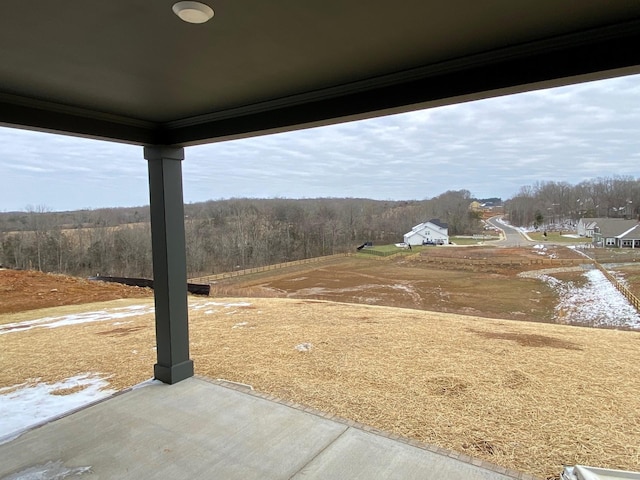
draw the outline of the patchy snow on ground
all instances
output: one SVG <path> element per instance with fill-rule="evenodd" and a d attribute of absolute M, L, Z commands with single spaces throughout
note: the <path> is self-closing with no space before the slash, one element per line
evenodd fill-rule
<path fill-rule="evenodd" d="M 627 288 L 629 288 L 629 284 L 626 278 L 624 273 L 619 271 L 609 270 L 609 273 L 622 285 Z"/>
<path fill-rule="evenodd" d="M 86 312 L 55 317 L 49 317 L 21 322 L 11 323 L 0 325 L 0 335 L 5 334 L 29 330 L 37 328 L 55 328 L 72 325 L 96 322 L 100 322 L 116 320 L 153 313 L 155 309 L 153 305 L 133 305 L 125 307 L 119 307 L 97 311 Z M 205 314 L 216 313 L 215 309 L 209 307 L 219 307 L 226 309 L 251 306 L 251 304 L 246 302 L 224 303 L 208 301 L 199 303 L 192 301 L 188 308 L 195 311 L 206 309 Z M 118 322 L 113 325 L 123 324 L 125 322 Z"/>
<path fill-rule="evenodd" d="M 96 374 L 84 373 L 60 382 L 48 384 L 43 382 L 29 383 L 0 388 L 0 443 L 10 441 L 26 429 L 111 395 L 116 391 L 107 388 L 109 384 L 105 379 Z M 49 317 L 21 322 L 0 325 L 0 334 L 16 333 L 38 328 L 52 328 L 87 323 L 118 320 L 113 325 L 125 324 L 121 319 L 153 313 L 155 308 L 151 305 L 134 305 L 129 306 L 55 317 Z M 206 309 L 205 313 L 213 313 L 212 307 L 220 307 L 226 309 L 251 306 L 248 302 L 223 303 L 206 301 L 204 302 L 192 301 L 189 309 L 194 310 Z M 237 310 L 231 310 L 234 314 Z"/>
<path fill-rule="evenodd" d="M 219 307 L 223 309 L 229 309 L 241 307 L 249 307 L 253 304 L 246 302 L 241 302 L 223 303 L 211 301 L 198 302 L 196 301 L 190 301 L 189 304 L 189 310 L 195 311 L 204 310 L 204 314 L 211 314 L 216 313 L 220 310 L 210 307 Z M 226 312 L 229 313 L 236 313 L 234 312 Z"/>
<path fill-rule="evenodd" d="M 56 317 L 49 317 L 21 322 L 0 325 L 0 335 L 15 332 L 30 330 L 36 328 L 53 328 L 86 323 L 107 321 L 152 313 L 155 307 L 146 305 L 133 305 L 133 306 L 113 308 L 112 309 L 72 314 Z"/>
<path fill-rule="evenodd" d="M 115 390 L 107 389 L 108 382 L 98 375 L 86 373 L 55 383 L 22 384 L 10 387 L 0 388 L 0 443 L 4 443 L 14 438 L 23 430 L 56 417 L 80 407 L 114 394 Z"/>
<path fill-rule="evenodd" d="M 303 343 L 296 345 L 295 348 L 298 351 L 304 353 L 311 351 L 311 350 L 313 347 L 314 346 L 310 343 Z"/>
<path fill-rule="evenodd" d="M 538 251 L 536 253 L 540 255 L 547 256 L 552 259 L 556 258 L 558 256 L 554 253 L 549 253 L 548 250 L 547 246 L 541 244 L 537 244 L 532 247 L 533 249 Z"/>
<path fill-rule="evenodd" d="M 415 289 L 412 285 L 408 284 L 395 284 L 390 286 L 392 289 L 401 291 L 409 295 L 413 300 L 415 302 L 419 304 L 421 303 L 421 297 L 419 293 Z"/>
<path fill-rule="evenodd" d="M 510 227 L 525 234 L 534 232 L 537 230 L 531 226 L 530 227 L 518 226 L 511 225 L 511 223 L 503 217 L 499 217 L 501 218 L 496 219 L 497 223 Z"/>
<path fill-rule="evenodd" d="M 556 321 L 560 323 L 583 325 L 598 327 L 622 327 L 640 329 L 640 314 L 598 269 L 587 270 L 583 275 L 587 278 L 587 283 L 582 286 L 577 286 L 571 282 L 565 282 L 553 277 L 549 271 L 538 271 L 524 272 L 526 277 L 535 277 L 545 282 L 559 294 L 559 300 L 555 309 Z"/>

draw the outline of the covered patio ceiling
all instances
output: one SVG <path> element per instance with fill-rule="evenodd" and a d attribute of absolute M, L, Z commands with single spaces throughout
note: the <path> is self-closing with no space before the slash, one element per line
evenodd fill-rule
<path fill-rule="evenodd" d="M 326 124 L 534 89 L 640 72 L 640 2 L 628 0 L 502 0 L 402 1 L 361 0 L 206 0 L 216 13 L 210 22 L 196 25 L 183 22 L 172 11 L 173 0 L 64 0 L 23 0 L 3 3 L 0 13 L 0 125 L 91 137 L 143 145 L 185 146 Z"/>

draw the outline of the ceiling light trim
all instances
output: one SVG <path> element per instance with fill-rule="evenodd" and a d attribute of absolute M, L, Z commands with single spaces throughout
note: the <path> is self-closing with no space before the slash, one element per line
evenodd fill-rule
<path fill-rule="evenodd" d="M 200 24 L 205 23 L 211 19 L 214 15 L 213 9 L 204 3 L 193 1 L 179 1 L 173 5 L 172 10 L 179 18 L 185 22 L 195 24 Z"/>

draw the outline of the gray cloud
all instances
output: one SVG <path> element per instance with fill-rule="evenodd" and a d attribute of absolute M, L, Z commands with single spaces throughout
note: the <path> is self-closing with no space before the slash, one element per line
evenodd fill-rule
<path fill-rule="evenodd" d="M 476 196 L 512 196 L 522 185 L 551 180 L 573 183 L 600 176 L 623 175 L 640 176 L 637 165 L 640 154 L 640 76 L 632 76 L 413 112 L 345 124 L 188 148 L 184 165 L 185 200 L 190 202 L 231 197 L 273 197 L 306 198 L 322 196 L 392 199 L 419 199 L 431 197 L 450 189 L 468 189 Z M 147 171 L 140 147 L 0 128 L 0 177 L 3 181 L 0 197 L 0 210 L 13 210 L 41 204 L 57 209 L 147 204 L 148 200 Z"/>

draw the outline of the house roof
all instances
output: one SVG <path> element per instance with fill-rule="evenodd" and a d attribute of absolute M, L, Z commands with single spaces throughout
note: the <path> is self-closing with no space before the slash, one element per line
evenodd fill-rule
<path fill-rule="evenodd" d="M 606 238 L 611 238 L 616 237 L 621 238 L 621 235 L 624 235 L 634 229 L 639 223 L 635 220 L 630 220 L 610 218 L 598 218 L 600 219 L 595 219 L 600 235 Z"/>
<path fill-rule="evenodd" d="M 622 239 L 636 239 L 640 238 L 640 224 L 636 223 L 636 224 L 624 232 L 617 236 L 617 238 Z"/>
<path fill-rule="evenodd" d="M 412 234 L 410 233 L 418 232 L 427 228 L 433 229 L 433 227 L 440 229 L 447 230 L 448 226 L 446 223 L 442 222 L 438 219 L 433 219 L 414 226 L 411 231 L 406 234 L 407 235 Z"/>
<path fill-rule="evenodd" d="M 586 218 L 584 217 L 580 219 L 578 223 L 583 225 L 585 229 L 589 230 L 594 228 L 597 224 L 598 220 L 600 220 L 603 218 Z"/>
<path fill-rule="evenodd" d="M 432 219 L 425 223 L 430 223 L 435 225 L 443 229 L 447 229 L 448 228 L 448 224 L 441 221 L 439 220 L 441 219 Z"/>
<path fill-rule="evenodd" d="M 0 18 L 0 124 L 130 143 L 184 146 L 351 120 L 391 113 L 640 72 L 640 2 L 601 0 L 582 2 L 550 0 L 513 0 L 432 2 L 405 0 L 395 3 L 379 0 L 274 0 L 204 0 L 216 11 L 212 21 L 198 25 L 183 23 L 172 11 L 173 0 L 67 0 L 60 2 L 35 0 L 3 2 Z"/>

